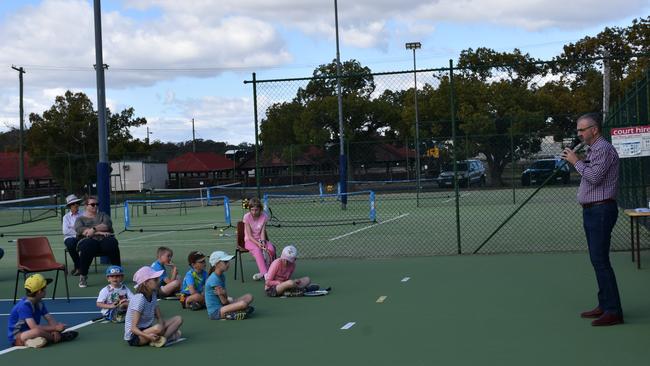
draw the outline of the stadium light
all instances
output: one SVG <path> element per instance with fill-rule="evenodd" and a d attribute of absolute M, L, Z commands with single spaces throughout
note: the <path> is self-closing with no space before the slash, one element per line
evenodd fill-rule
<path fill-rule="evenodd" d="M 409 49 L 413 51 L 413 61 L 414 83 L 414 97 L 415 119 L 415 126 L 416 142 L 415 146 L 416 150 L 416 183 L 417 187 L 416 194 L 416 206 L 420 207 L 419 206 L 419 193 L 421 188 L 420 179 L 420 155 L 419 122 L 418 111 L 417 88 L 417 80 L 416 57 L 416 50 L 421 48 L 421 42 L 409 42 L 404 45 L 408 51 Z"/>

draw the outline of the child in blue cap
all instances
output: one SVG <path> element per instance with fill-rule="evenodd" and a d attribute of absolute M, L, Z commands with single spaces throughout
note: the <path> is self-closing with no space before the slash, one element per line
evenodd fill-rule
<path fill-rule="evenodd" d="M 117 323 L 124 322 L 126 311 L 128 307 L 129 301 L 133 296 L 132 292 L 123 284 L 124 274 L 122 267 L 114 265 L 107 268 L 106 273 L 107 280 L 109 284 L 100 291 L 97 300 L 97 307 L 101 308 L 101 311 L 105 319 Z"/>

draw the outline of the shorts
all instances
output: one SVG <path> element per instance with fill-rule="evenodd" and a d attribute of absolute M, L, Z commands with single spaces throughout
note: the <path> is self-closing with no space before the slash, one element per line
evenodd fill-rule
<path fill-rule="evenodd" d="M 279 296 L 277 292 L 276 286 L 274 285 L 267 288 L 266 287 L 265 292 L 267 296 L 272 297 L 277 297 Z"/>
<path fill-rule="evenodd" d="M 131 337 L 127 342 L 130 346 L 141 346 L 139 336 L 135 334 L 132 334 Z M 148 328 L 138 328 L 142 331 Z"/>

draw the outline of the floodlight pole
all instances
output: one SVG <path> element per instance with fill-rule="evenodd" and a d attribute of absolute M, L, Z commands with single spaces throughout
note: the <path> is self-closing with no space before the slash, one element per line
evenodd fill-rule
<path fill-rule="evenodd" d="M 20 121 L 19 128 L 19 162 L 18 160 L 19 168 L 19 193 L 18 198 L 24 198 L 24 193 L 25 187 L 24 180 L 25 182 L 24 171 L 24 143 L 23 139 L 24 131 L 24 115 L 23 92 L 23 75 L 25 72 L 23 67 L 18 68 L 12 65 L 12 69 L 18 71 L 19 75 L 19 114 L 20 112 L 19 121 Z"/>
<path fill-rule="evenodd" d="M 150 144 L 150 140 L 149 136 L 154 133 L 152 132 L 150 132 L 148 125 L 146 128 L 146 145 L 149 146 Z"/>
<path fill-rule="evenodd" d="M 415 119 L 415 135 L 416 141 L 415 145 L 416 149 L 416 186 L 417 184 L 416 193 L 416 206 L 419 207 L 419 195 L 421 187 L 420 156 L 419 122 L 418 104 L 417 91 L 417 80 L 416 57 L 416 50 L 421 48 L 421 42 L 410 42 L 405 44 L 406 49 L 411 49 L 413 52 L 413 61 L 414 83 L 414 97 Z"/>
<path fill-rule="evenodd" d="M 110 216 L 110 167 L 108 157 L 108 148 L 106 118 L 106 106 L 104 69 L 109 67 L 103 63 L 102 33 L 101 26 L 101 0 L 94 0 L 94 15 L 95 43 L 96 61 L 95 65 L 97 85 L 98 125 L 98 137 L 99 159 L 97 165 L 97 193 L 99 201 L 99 210 Z"/>
<path fill-rule="evenodd" d="M 194 118 L 192 118 L 192 149 L 194 153 L 196 152 L 195 135 L 195 129 Z"/>
<path fill-rule="evenodd" d="M 336 62 L 337 84 L 338 115 L 339 123 L 339 141 L 340 149 L 339 164 L 340 182 L 339 182 L 341 197 L 340 195 L 341 207 L 342 209 L 346 209 L 347 201 L 347 159 L 345 154 L 344 141 L 343 109 L 341 87 L 341 70 L 340 55 L 339 38 L 338 15 L 338 11 L 337 0 L 334 0 L 335 16 L 336 46 Z"/>

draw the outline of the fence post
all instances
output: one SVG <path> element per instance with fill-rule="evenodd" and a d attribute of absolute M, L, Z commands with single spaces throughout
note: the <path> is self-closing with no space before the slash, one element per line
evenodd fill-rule
<path fill-rule="evenodd" d="M 260 179 L 259 154 L 259 144 L 258 121 L 257 101 L 256 78 L 256 73 L 254 72 L 252 73 L 253 91 L 254 114 L 255 140 L 255 173 L 256 181 L 257 197 L 260 198 Z"/>
<path fill-rule="evenodd" d="M 456 152 L 457 148 L 456 131 L 455 108 L 453 73 L 453 60 L 449 59 L 449 63 L 450 103 L 450 110 L 452 129 L 453 155 L 452 153 L 454 176 L 455 204 L 456 214 L 456 223 L 457 245 L 457 254 L 462 254 L 461 239 L 460 220 L 459 199 L 458 180 L 456 175 L 457 169 L 457 156 Z"/>
<path fill-rule="evenodd" d="M 513 128 L 513 122 L 511 118 L 510 123 L 510 142 L 511 164 L 511 169 L 512 191 L 512 196 L 513 204 L 516 204 L 516 197 L 515 184 L 516 180 L 515 175 L 515 158 L 514 151 Z"/>

